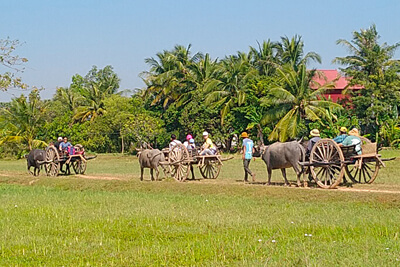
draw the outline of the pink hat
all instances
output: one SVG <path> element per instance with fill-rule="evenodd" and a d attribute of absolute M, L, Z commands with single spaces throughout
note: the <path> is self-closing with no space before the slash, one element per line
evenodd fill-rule
<path fill-rule="evenodd" d="M 190 141 L 188 140 L 193 139 L 192 135 L 188 134 L 186 137 L 186 140 Z"/>

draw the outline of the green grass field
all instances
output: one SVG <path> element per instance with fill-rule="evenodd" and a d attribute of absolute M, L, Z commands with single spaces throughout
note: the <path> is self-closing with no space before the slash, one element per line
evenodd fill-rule
<path fill-rule="evenodd" d="M 56 178 L 44 176 L 34 177 L 27 174 L 25 161 L 0 161 L 0 222 L 1 266 L 336 266 L 400 266 L 400 189 L 399 160 L 388 162 L 373 185 L 355 185 L 337 190 L 325 190 L 310 188 L 283 187 L 280 171 L 274 171 L 272 179 L 276 186 L 264 186 L 267 177 L 265 164 L 259 158 L 249 166 L 256 171 L 258 184 L 244 184 L 242 164 L 238 157 L 224 164 L 220 177 L 215 180 L 198 180 L 179 183 L 170 178 L 157 182 L 149 182 L 149 171 L 145 172 L 145 181 L 139 182 L 139 167 L 136 157 L 109 155 L 100 155 L 97 159 L 89 161 L 86 176 L 60 176 Z M 400 156 L 400 151 L 382 151 L 384 157 Z M 288 180 L 295 181 L 294 173 L 290 171 Z"/>

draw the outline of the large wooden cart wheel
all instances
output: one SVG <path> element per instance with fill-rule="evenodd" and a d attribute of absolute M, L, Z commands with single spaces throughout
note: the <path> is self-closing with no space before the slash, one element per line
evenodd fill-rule
<path fill-rule="evenodd" d="M 51 146 L 46 148 L 46 162 L 44 166 L 46 174 L 49 176 L 58 176 L 60 169 L 60 159 L 59 154 L 57 150 L 54 146 Z"/>
<path fill-rule="evenodd" d="M 176 180 L 182 182 L 186 180 L 188 176 L 189 172 L 190 162 L 189 153 L 186 147 L 182 144 L 178 144 L 174 146 L 173 146 L 170 151 L 168 157 L 169 166 L 171 167 L 171 174 L 174 178 Z"/>
<path fill-rule="evenodd" d="M 79 159 L 80 160 L 73 161 L 72 164 L 73 169 L 76 174 L 84 174 L 86 170 L 87 164 L 87 162 L 83 160 Z"/>
<path fill-rule="evenodd" d="M 312 176 L 315 181 L 321 188 L 330 189 L 335 188 L 342 180 L 345 171 L 344 168 L 344 157 L 342 152 L 339 146 L 333 140 L 329 139 L 321 139 L 316 143 L 311 151 L 310 156 L 310 169 Z"/>
<path fill-rule="evenodd" d="M 204 179 L 216 179 L 220 173 L 221 165 L 216 159 L 209 159 L 205 158 L 204 161 L 204 165 L 200 166 L 199 168 L 200 172 Z"/>
<path fill-rule="evenodd" d="M 380 168 L 380 164 L 378 159 L 373 157 L 369 158 L 363 158 L 361 164 L 357 161 L 356 161 L 354 165 L 346 165 L 346 172 L 348 177 L 355 183 L 366 183 L 370 184 L 373 183 L 377 176 Z"/>

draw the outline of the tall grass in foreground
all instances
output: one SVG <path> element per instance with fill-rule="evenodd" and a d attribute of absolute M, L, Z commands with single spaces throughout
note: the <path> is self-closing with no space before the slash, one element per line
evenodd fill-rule
<path fill-rule="evenodd" d="M 275 187 L 239 183 L 243 171 L 239 160 L 227 162 L 220 177 L 215 180 L 178 183 L 169 179 L 159 182 L 139 182 L 137 164 L 132 158 L 105 156 L 88 163 L 88 176 L 114 175 L 122 180 L 97 180 L 80 178 L 75 176 L 52 178 L 41 176 L 35 178 L 25 174 L 24 162 L 0 162 L 0 266 L 87 266 L 264 266 L 398 266 L 400 262 L 399 234 L 400 230 L 400 194 L 389 194 Z M 398 186 L 397 161 L 388 163 L 388 168 L 382 170 L 377 180 L 377 186 Z M 265 168 L 259 160 L 250 165 L 261 173 Z M 274 181 L 281 181 L 280 173 L 274 173 Z M 367 188 L 377 188 L 374 183 Z"/>

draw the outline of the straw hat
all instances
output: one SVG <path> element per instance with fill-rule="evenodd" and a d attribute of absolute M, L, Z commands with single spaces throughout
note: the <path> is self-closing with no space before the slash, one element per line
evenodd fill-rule
<path fill-rule="evenodd" d="M 359 136 L 359 132 L 357 128 L 354 128 L 347 133 L 350 135 L 355 136 Z"/>
<path fill-rule="evenodd" d="M 248 136 L 247 132 L 242 132 L 241 137 L 244 138 L 248 138 Z"/>
<path fill-rule="evenodd" d="M 347 128 L 345 127 L 340 127 L 339 131 L 340 129 L 340 132 L 345 132 L 346 133 L 347 132 Z"/>
<path fill-rule="evenodd" d="M 319 137 L 320 135 L 320 133 L 318 129 L 314 129 L 310 131 L 310 135 L 314 137 Z"/>

